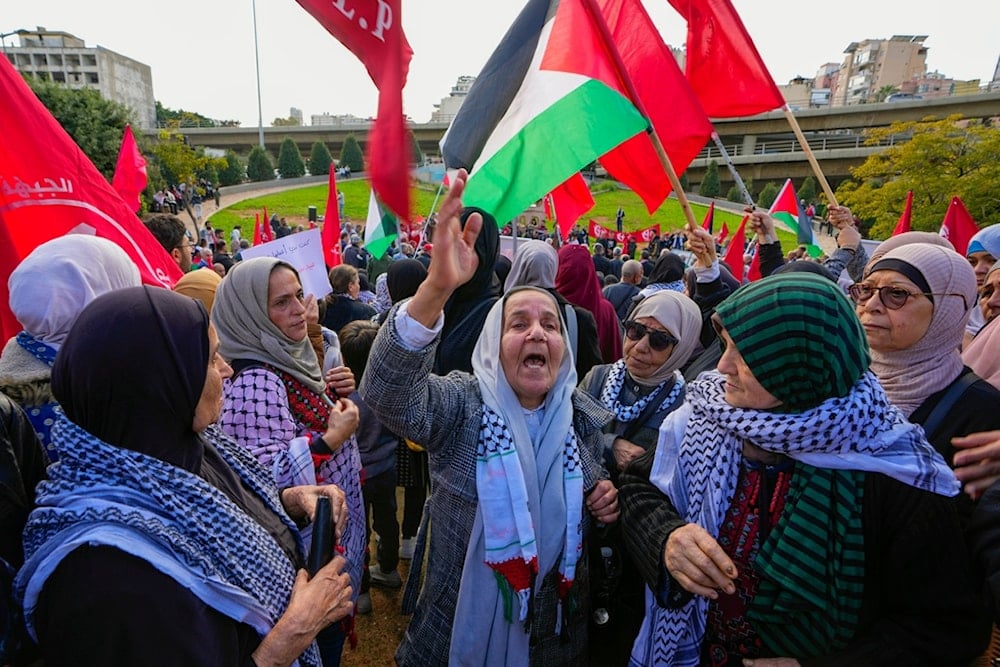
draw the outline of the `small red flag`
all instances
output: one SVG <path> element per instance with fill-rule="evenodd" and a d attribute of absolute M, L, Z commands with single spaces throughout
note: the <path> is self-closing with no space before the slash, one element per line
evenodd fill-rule
<path fill-rule="evenodd" d="M 729 0 L 668 0 L 688 23 L 686 46 L 686 74 L 706 113 L 714 119 L 758 114 L 785 106 L 785 101 L 758 52 L 741 19 Z"/>
<path fill-rule="evenodd" d="M 588 211 L 594 206 L 594 200 L 587 183 L 582 175 L 578 173 L 551 192 L 551 196 L 553 212 L 562 239 L 566 240 L 573 225 Z"/>
<path fill-rule="evenodd" d="M 274 230 L 271 224 L 266 205 L 263 208 L 263 218 L 261 228 L 261 241 L 265 243 L 274 240 L 275 236 Z"/>
<path fill-rule="evenodd" d="M 904 210 L 899 218 L 891 236 L 894 236 L 911 231 L 912 202 L 913 200 L 913 191 L 909 190 L 907 194 Z"/>
<path fill-rule="evenodd" d="M 170 288 L 182 275 L 180 269 L 121 196 L 39 100 L 7 59 L 0 57 L 0 86 L 5 96 L 0 107 L 0 127 L 4 130 L 0 144 L 0 328 L 4 341 L 22 329 L 9 308 L 8 277 L 18 263 L 40 244 L 68 233 L 86 233 L 105 238 L 119 245 L 135 263 L 145 284 Z"/>
<path fill-rule="evenodd" d="M 940 230 L 940 235 L 950 241 L 958 253 L 965 258 L 969 243 L 974 235 L 980 230 L 960 198 L 956 196 L 952 200 L 942 222 Z"/>
<path fill-rule="evenodd" d="M 138 212 L 141 207 L 140 193 L 147 187 L 147 175 L 146 162 L 139 150 L 130 126 L 128 123 L 125 127 L 112 184 L 114 188 L 131 208 L 134 212 Z"/>
<path fill-rule="evenodd" d="M 717 239 L 717 243 L 724 244 L 725 240 L 728 238 L 730 233 L 727 225 L 724 220 L 721 230 Z"/>
<path fill-rule="evenodd" d="M 261 225 L 260 214 L 255 211 L 255 218 L 253 238 L 253 245 L 255 246 L 260 245 L 263 241 Z"/>
<path fill-rule="evenodd" d="M 759 280 L 762 278 L 761 267 L 760 262 L 759 243 L 754 245 L 752 258 L 747 273 L 747 281 L 751 282 Z"/>
<path fill-rule="evenodd" d="M 328 195 L 321 237 L 325 264 L 330 268 L 341 264 L 340 229 L 339 211 L 335 175 L 335 167 L 332 163 L 329 168 L 329 176 Z"/>
<path fill-rule="evenodd" d="M 715 201 L 711 202 L 704 219 L 702 224 L 702 228 L 706 230 L 711 234 L 713 232 L 714 218 L 714 202 Z"/>
<path fill-rule="evenodd" d="M 360 59 L 379 91 L 378 111 L 367 145 L 367 166 L 372 186 L 379 198 L 402 220 L 410 220 L 410 150 L 403 113 L 402 94 L 413 52 L 403 32 L 401 16 L 401 0 L 382 0 L 352 3 L 351 9 L 341 0 L 297 0 L 326 30 Z"/>
<path fill-rule="evenodd" d="M 744 254 L 746 237 L 745 234 L 745 226 L 750 216 L 744 216 L 728 247 L 723 260 L 730 268 L 734 277 L 742 283 L 744 276 Z"/>

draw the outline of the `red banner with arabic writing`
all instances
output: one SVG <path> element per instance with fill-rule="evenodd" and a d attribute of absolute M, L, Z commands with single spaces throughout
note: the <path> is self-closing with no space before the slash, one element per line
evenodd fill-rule
<path fill-rule="evenodd" d="M 638 244 L 649 243 L 654 237 L 659 235 L 661 225 L 657 224 L 635 232 L 618 232 L 598 224 L 594 219 L 589 220 L 588 232 L 589 236 L 598 239 L 614 239 L 619 245 L 625 245 L 631 237 Z"/>

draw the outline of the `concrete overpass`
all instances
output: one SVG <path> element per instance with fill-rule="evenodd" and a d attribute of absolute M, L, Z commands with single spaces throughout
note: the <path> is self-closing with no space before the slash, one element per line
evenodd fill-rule
<path fill-rule="evenodd" d="M 860 165 L 867 157 L 884 149 L 892 142 L 905 141 L 907 137 L 896 137 L 886 144 L 875 147 L 863 145 L 863 133 L 866 129 L 887 126 L 896 121 L 918 121 L 930 116 L 941 118 L 956 114 L 968 119 L 1000 118 L 1000 92 L 893 103 L 885 103 L 796 111 L 795 116 L 833 188 L 850 176 L 850 168 Z M 742 177 L 759 183 L 791 177 L 798 181 L 812 173 L 801 147 L 794 137 L 782 112 L 776 111 L 758 116 L 718 120 L 713 124 Z M 323 141 L 334 156 L 339 155 L 345 138 L 352 133 L 363 146 L 367 138 L 368 126 L 343 127 L 309 126 L 305 127 L 264 127 L 265 146 L 276 157 L 282 140 L 288 135 L 294 139 L 303 155 L 307 157 L 314 142 Z M 211 128 L 180 128 L 181 132 L 192 145 L 221 149 L 231 149 L 244 156 L 258 142 L 259 134 L 257 127 L 215 127 Z M 710 160 L 715 159 L 719 164 L 723 190 L 728 189 L 731 181 L 718 149 L 710 142 L 686 172 L 692 189 L 699 183 Z M 437 156 L 439 142 L 447 128 L 446 122 L 410 125 L 423 153 Z M 146 130 L 147 135 L 155 138 L 156 130 Z"/>

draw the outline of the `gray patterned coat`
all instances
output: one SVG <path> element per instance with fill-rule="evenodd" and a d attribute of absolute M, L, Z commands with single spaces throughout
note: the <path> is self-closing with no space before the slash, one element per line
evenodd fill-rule
<path fill-rule="evenodd" d="M 395 658 L 400 665 L 447 665 L 453 624 L 463 622 L 454 618 L 465 555 L 478 505 L 475 472 L 475 456 L 484 404 L 475 376 L 457 371 L 443 377 L 430 374 L 437 342 L 418 352 L 408 351 L 401 343 L 396 330 L 394 308 L 376 338 L 359 390 L 362 396 L 386 428 L 424 446 L 428 453 L 433 486 L 427 509 L 430 519 L 429 556 L 416 609 Z M 589 608 L 585 526 L 584 555 L 578 565 L 568 607 L 574 609 L 567 641 L 556 634 L 558 570 L 549 572 L 535 598 L 531 643 L 531 663 L 541 665 L 585 665 Z M 612 414 L 579 389 L 573 393 L 574 425 L 581 447 L 585 493 L 608 475 L 601 462 L 601 429 L 610 419 Z"/>

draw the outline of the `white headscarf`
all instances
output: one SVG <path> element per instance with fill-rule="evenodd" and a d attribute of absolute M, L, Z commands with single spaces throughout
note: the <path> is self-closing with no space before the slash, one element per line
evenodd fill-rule
<path fill-rule="evenodd" d="M 8 281 L 10 308 L 27 333 L 54 349 L 59 348 L 82 309 L 98 296 L 113 290 L 141 285 L 138 268 L 121 247 L 109 240 L 85 234 L 69 234 L 42 244 L 33 250 L 12 272 Z"/>

